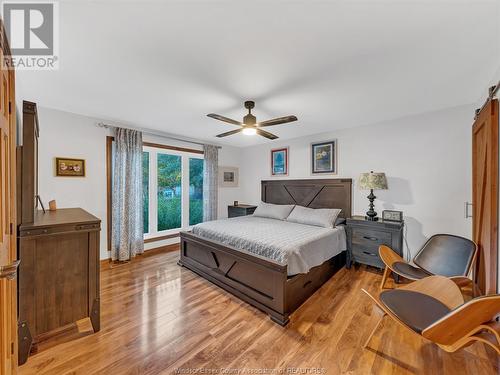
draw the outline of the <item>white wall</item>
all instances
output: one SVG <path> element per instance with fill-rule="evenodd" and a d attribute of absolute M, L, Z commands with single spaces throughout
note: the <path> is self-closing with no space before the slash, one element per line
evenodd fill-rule
<path fill-rule="evenodd" d="M 260 180 L 273 178 L 270 174 L 270 148 L 290 146 L 290 173 L 288 178 L 311 178 L 310 167 L 310 142 L 338 139 L 338 176 L 321 176 L 317 178 L 339 177 L 354 178 L 353 214 L 364 214 L 368 208 L 367 191 L 358 190 L 356 180 L 360 173 L 372 170 L 385 172 L 388 177 L 389 191 L 377 191 L 376 209 L 380 216 L 382 209 L 395 209 L 404 211 L 407 232 L 406 236 L 410 251 L 413 255 L 429 236 L 435 233 L 452 233 L 471 237 L 471 221 L 464 218 L 464 202 L 471 200 L 471 127 L 474 111 L 474 106 L 465 106 L 457 108 L 405 118 L 374 125 L 335 131 L 305 138 L 274 142 L 244 149 L 242 155 L 242 195 L 246 202 L 258 203 L 260 199 Z M 308 126 L 299 122 L 296 126 Z"/>
<path fill-rule="evenodd" d="M 101 241 L 101 259 L 108 258 L 107 246 L 106 219 L 107 204 L 106 199 L 106 136 L 110 134 L 108 130 L 95 126 L 101 120 L 43 107 L 38 107 L 40 128 L 39 151 L 39 191 L 45 205 L 52 199 L 56 199 L 59 208 L 80 207 L 88 211 L 102 220 Z M 55 177 L 55 160 L 57 156 L 81 158 L 86 159 L 86 178 Z M 219 217 L 227 217 L 227 205 L 235 200 L 240 200 L 239 188 L 220 188 L 219 193 Z M 220 165 L 239 166 L 240 158 L 239 150 L 225 145 L 219 152 Z M 173 141 L 158 137 L 153 137 L 145 135 L 143 140 L 153 142 L 183 147 L 196 148 L 192 144 Z M 148 243 L 146 248 L 161 246 L 167 242 Z"/>
<path fill-rule="evenodd" d="M 465 106 L 443 111 L 421 115 L 363 127 L 341 130 L 294 140 L 271 142 L 263 145 L 240 149 L 224 146 L 220 153 L 220 165 L 240 167 L 240 187 L 219 189 L 219 217 L 227 217 L 227 205 L 236 200 L 247 203 L 257 203 L 260 199 L 260 180 L 270 178 L 270 148 L 290 146 L 290 178 L 311 178 L 310 169 L 310 142 L 338 139 L 338 177 L 354 178 L 353 214 L 363 214 L 367 209 L 367 192 L 357 190 L 356 179 L 359 173 L 372 170 L 385 172 L 389 179 L 389 190 L 377 192 L 376 206 L 379 215 L 384 208 L 404 210 L 407 226 L 407 239 L 411 252 L 415 253 L 429 235 L 439 232 L 447 232 L 470 236 L 471 221 L 463 218 L 463 203 L 471 198 L 471 144 L 470 131 L 474 106 Z M 40 193 L 45 203 L 56 198 L 59 207 L 81 207 L 102 219 L 101 246 L 101 258 L 107 258 L 106 239 L 106 195 L 105 140 L 108 131 L 96 126 L 97 119 L 41 107 L 39 111 L 40 127 Z M 87 178 L 68 178 L 54 177 L 54 160 L 56 156 L 84 158 L 87 163 Z M 148 141 L 175 144 L 165 139 L 145 137 Z M 176 145 L 194 148 L 192 144 L 177 144 Z M 298 122 L 296 126 L 308 126 Z M 156 243 L 150 246 L 158 246 L 163 243 Z"/>

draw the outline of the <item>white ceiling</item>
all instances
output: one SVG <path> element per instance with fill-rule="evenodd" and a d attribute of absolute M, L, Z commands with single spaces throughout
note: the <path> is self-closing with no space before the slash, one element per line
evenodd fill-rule
<path fill-rule="evenodd" d="M 299 122 L 267 128 L 282 138 L 289 138 L 378 122 L 418 113 L 475 102 L 483 94 L 500 63 L 500 1 L 421 0 L 275 1 L 204 1 L 185 0 L 181 1 L 102 1 L 98 2 L 60 1 L 60 69 L 56 71 L 17 71 L 19 99 L 35 100 L 39 105 L 190 137 L 218 142 L 214 135 L 235 128 L 204 116 L 212 111 L 238 120 L 245 114 L 242 101 L 250 99 L 257 101 L 254 112 L 259 120 L 290 114 L 298 115 Z M 271 141 L 255 136 L 236 135 L 223 139 L 219 143 L 242 146 Z"/>

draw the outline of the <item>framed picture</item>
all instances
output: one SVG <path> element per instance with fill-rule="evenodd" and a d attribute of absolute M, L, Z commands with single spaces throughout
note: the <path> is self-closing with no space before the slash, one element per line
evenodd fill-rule
<path fill-rule="evenodd" d="M 289 149 L 287 146 L 286 148 L 272 149 L 271 152 L 271 176 L 288 176 L 288 168 L 289 158 L 288 160 Z"/>
<path fill-rule="evenodd" d="M 238 187 L 239 177 L 239 171 L 237 167 L 220 167 L 219 170 L 219 186 L 222 187 Z"/>
<path fill-rule="evenodd" d="M 311 144 L 312 174 L 321 174 L 325 173 L 330 174 L 337 174 L 337 140 L 333 140 L 327 142 L 315 143 Z"/>
<path fill-rule="evenodd" d="M 56 157 L 56 176 L 65 177 L 85 177 L 85 159 L 79 159 Z"/>

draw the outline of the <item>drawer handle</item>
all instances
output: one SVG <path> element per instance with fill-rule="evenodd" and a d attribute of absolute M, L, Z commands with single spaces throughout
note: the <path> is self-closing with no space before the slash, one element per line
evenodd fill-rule
<path fill-rule="evenodd" d="M 363 251 L 364 254 L 372 256 L 376 256 L 378 255 L 365 251 Z"/>
<path fill-rule="evenodd" d="M 46 234 L 49 232 L 47 231 L 49 230 L 45 229 L 38 232 L 36 230 L 35 232 L 29 231 L 26 232 L 26 235 L 37 234 Z"/>
<path fill-rule="evenodd" d="M 76 230 L 82 230 L 89 229 L 93 229 L 97 227 L 96 225 L 78 225 L 77 227 L 76 225 Z"/>
<path fill-rule="evenodd" d="M 378 238 L 367 236 L 363 236 L 363 238 L 371 241 L 377 241 L 378 239 Z"/>

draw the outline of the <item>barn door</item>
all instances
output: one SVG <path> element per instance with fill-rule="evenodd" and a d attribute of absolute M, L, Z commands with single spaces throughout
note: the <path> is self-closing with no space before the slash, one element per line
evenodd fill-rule
<path fill-rule="evenodd" d="M 8 375 L 16 373 L 17 363 L 17 295 L 16 274 L 18 265 L 16 252 L 15 217 L 15 144 L 16 129 L 14 105 L 14 72 L 3 68 L 1 63 L 0 72 L 0 375 Z M 0 57 L 2 62 L 4 55 L 2 49 L 0 47 Z M 5 38 L 1 39 L 5 44 Z M 2 47 L 6 48 L 4 43 Z"/>
<path fill-rule="evenodd" d="M 498 224 L 498 180 L 499 176 L 498 165 L 498 133 L 499 121 L 498 112 L 499 108 L 497 99 L 490 99 L 478 114 L 473 126 L 473 166 L 472 170 L 473 210 L 473 239 L 478 244 L 479 248 L 475 277 L 481 292 L 485 294 L 496 293 L 497 285 Z"/>

